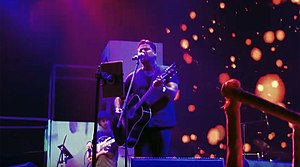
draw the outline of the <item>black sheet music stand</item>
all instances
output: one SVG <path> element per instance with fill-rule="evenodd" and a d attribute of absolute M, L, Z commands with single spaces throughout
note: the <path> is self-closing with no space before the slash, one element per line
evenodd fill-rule
<path fill-rule="evenodd" d="M 108 62 L 102 63 L 98 66 L 96 74 L 96 95 L 94 122 L 94 128 L 92 145 L 96 146 L 97 142 L 97 122 L 98 118 L 99 103 L 103 97 L 107 98 L 108 97 L 118 97 L 118 96 L 122 97 L 124 93 L 123 86 L 123 72 L 122 61 L 110 61 L 112 62 Z M 95 147 L 93 147 L 92 158 L 92 167 L 96 167 L 96 147 Z M 100 84 L 102 87 L 102 95 L 100 92 Z"/>
<path fill-rule="evenodd" d="M 63 144 L 59 145 L 58 147 L 60 150 L 60 154 L 58 159 L 57 166 L 58 167 L 59 165 L 64 166 L 64 164 L 67 164 L 67 161 L 72 158 L 73 158 L 72 154 L 69 151 L 65 146 L 65 143 L 67 135 L 66 135 L 64 139 Z"/>

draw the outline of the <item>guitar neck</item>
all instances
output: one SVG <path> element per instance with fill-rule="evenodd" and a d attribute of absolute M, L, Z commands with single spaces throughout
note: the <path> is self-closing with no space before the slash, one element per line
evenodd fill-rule
<path fill-rule="evenodd" d="M 153 89 L 154 88 L 152 84 L 151 87 L 149 89 L 143 96 L 139 101 L 139 102 L 136 103 L 134 107 L 136 109 L 137 109 L 142 106 L 142 105 L 149 96 Z"/>

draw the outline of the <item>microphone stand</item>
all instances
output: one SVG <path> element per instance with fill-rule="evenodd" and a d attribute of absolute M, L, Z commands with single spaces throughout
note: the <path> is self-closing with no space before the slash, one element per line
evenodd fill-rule
<path fill-rule="evenodd" d="M 100 95 L 100 81 L 102 77 L 101 74 L 101 67 L 99 64 L 97 69 L 96 76 L 96 101 L 95 101 L 94 124 L 93 138 L 92 143 L 92 167 L 96 167 L 96 159 L 97 137 L 97 131 L 98 125 L 97 127 L 98 117 L 98 110 Z"/>
<path fill-rule="evenodd" d="M 119 118 L 117 126 L 117 128 L 120 128 L 123 116 L 124 118 L 125 116 L 125 167 L 127 167 L 128 150 L 128 139 L 127 141 L 128 133 L 128 120 L 127 107 L 128 99 L 132 86 L 132 85 L 134 81 L 137 70 L 140 63 L 140 58 L 137 58 L 135 67 L 131 80 L 126 96 L 124 102 L 123 101 L 122 111 Z"/>

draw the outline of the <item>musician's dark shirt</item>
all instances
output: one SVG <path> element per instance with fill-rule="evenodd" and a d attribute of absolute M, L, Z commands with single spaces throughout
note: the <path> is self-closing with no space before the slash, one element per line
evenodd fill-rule
<path fill-rule="evenodd" d="M 150 96 L 152 96 L 149 98 L 159 99 L 152 104 L 149 104 L 151 109 L 152 114 L 152 118 L 151 118 L 149 123 L 149 127 L 173 127 L 176 123 L 175 109 L 174 104 L 174 100 L 172 99 L 168 99 L 168 97 L 163 95 L 162 90 L 158 90 L 162 92 L 157 92 L 153 91 Z M 163 70 L 167 68 L 167 66 L 159 65 L 156 68 L 154 75 L 150 76 L 147 76 L 141 68 L 138 69 L 132 86 L 131 93 L 131 94 L 135 94 L 139 95 L 140 98 L 147 92 L 152 83 L 157 77 L 159 75 L 163 72 Z M 127 76 L 127 77 L 125 81 L 125 87 L 127 93 L 127 89 L 128 90 L 133 73 L 132 73 Z M 178 83 L 178 79 L 176 74 L 174 74 L 171 78 L 169 77 L 166 78 L 166 83 L 171 81 L 177 83 Z"/>

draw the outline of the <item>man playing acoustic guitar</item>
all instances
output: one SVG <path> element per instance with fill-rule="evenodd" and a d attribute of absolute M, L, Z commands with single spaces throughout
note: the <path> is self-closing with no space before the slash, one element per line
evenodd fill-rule
<path fill-rule="evenodd" d="M 100 126 L 101 129 L 97 132 L 97 151 L 96 156 L 97 160 L 96 163 L 96 167 L 117 167 L 118 150 L 118 146 L 115 142 L 111 128 L 111 124 L 110 123 L 111 117 L 110 113 L 109 113 L 105 111 L 99 111 L 98 114 L 98 122 Z M 86 146 L 87 150 L 88 150 L 86 156 L 90 164 L 92 161 L 92 142 L 88 142 Z"/>
<path fill-rule="evenodd" d="M 142 67 L 137 70 L 130 94 L 133 96 L 128 104 L 129 134 L 128 142 L 130 147 L 134 147 L 134 157 L 164 157 L 168 156 L 171 139 L 171 128 L 175 126 L 176 122 L 176 119 L 174 103 L 174 98 L 178 89 L 178 80 L 173 64 L 170 67 L 156 64 L 156 47 L 154 43 L 148 40 L 143 39 L 138 44 L 137 52 L 140 57 L 137 61 L 142 62 Z M 133 72 L 126 77 L 125 84 L 126 93 L 129 88 L 130 83 L 133 76 Z M 122 105 L 122 98 L 116 98 L 115 102 L 116 112 L 119 112 Z M 145 118 L 134 119 L 135 116 L 140 114 L 148 120 L 146 121 L 140 121 Z M 117 141 L 117 136 L 115 134 L 116 139 Z M 136 119 L 138 122 L 134 122 Z"/>

